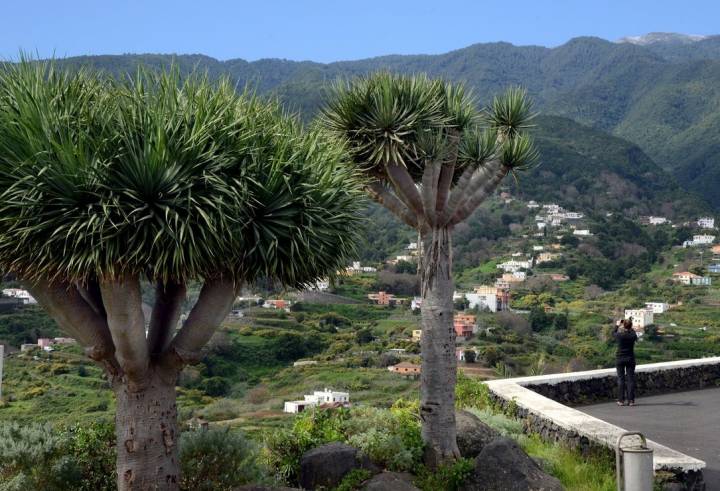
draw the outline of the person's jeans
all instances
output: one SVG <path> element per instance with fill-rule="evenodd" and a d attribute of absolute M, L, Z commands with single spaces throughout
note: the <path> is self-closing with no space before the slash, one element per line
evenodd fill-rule
<path fill-rule="evenodd" d="M 625 401 L 634 402 L 635 398 L 635 360 L 618 359 L 616 365 L 618 380 L 618 401 Z"/>

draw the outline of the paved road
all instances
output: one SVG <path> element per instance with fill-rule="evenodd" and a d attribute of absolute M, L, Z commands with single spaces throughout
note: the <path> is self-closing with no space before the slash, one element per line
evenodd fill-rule
<path fill-rule="evenodd" d="M 691 391 L 638 398 L 636 407 L 618 407 L 614 402 L 581 407 L 577 409 L 630 431 L 640 431 L 650 439 L 676 450 L 706 462 L 707 466 L 703 473 L 707 486 L 707 491 L 720 491 L 720 387 L 711 389 Z"/>

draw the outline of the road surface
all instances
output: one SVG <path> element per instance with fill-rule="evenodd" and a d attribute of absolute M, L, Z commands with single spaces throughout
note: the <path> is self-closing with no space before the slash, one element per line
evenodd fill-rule
<path fill-rule="evenodd" d="M 649 439 L 678 451 L 706 462 L 707 466 L 703 472 L 708 491 L 720 491 L 720 387 L 702 390 L 698 390 L 638 398 L 634 407 L 619 407 L 613 402 L 580 407 L 576 409 L 630 431 L 640 431 Z"/>

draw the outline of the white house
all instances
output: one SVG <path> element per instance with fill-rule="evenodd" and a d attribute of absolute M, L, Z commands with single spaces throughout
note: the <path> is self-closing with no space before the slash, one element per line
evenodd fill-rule
<path fill-rule="evenodd" d="M 584 215 L 582 213 L 576 212 L 565 212 L 562 216 L 566 219 L 571 220 L 575 220 L 582 219 Z"/>
<path fill-rule="evenodd" d="M 707 235 L 704 234 L 700 235 L 694 235 L 692 240 L 683 242 L 683 247 L 689 247 L 712 244 L 715 238 L 715 235 Z"/>
<path fill-rule="evenodd" d="M 491 312 L 503 311 L 508 309 L 509 301 L 509 295 L 508 291 L 497 286 L 490 286 L 484 285 L 476 287 L 474 293 L 465 293 L 465 298 L 468 300 L 470 309 L 477 308 L 481 310 L 487 309 Z"/>
<path fill-rule="evenodd" d="M 322 391 L 316 391 L 311 395 L 305 395 L 303 400 L 287 401 L 284 404 L 284 412 L 289 413 L 299 413 L 310 407 L 320 406 L 326 404 L 337 404 L 348 405 L 350 401 L 348 392 L 337 392 L 326 388 Z"/>
<path fill-rule="evenodd" d="M 684 271 L 686 272 L 681 272 L 673 273 L 672 277 L 673 281 L 678 282 L 684 285 L 691 285 L 694 278 L 695 279 L 700 277 L 690 272 Z"/>
<path fill-rule="evenodd" d="M 651 225 L 660 225 L 668 223 L 668 219 L 665 217 L 653 216 L 649 216 L 648 219 L 648 223 Z"/>
<path fill-rule="evenodd" d="M 414 297 L 411 302 L 411 310 L 414 311 L 420 309 L 422 305 L 422 297 Z"/>
<path fill-rule="evenodd" d="M 21 289 L 13 288 L 8 289 L 3 289 L 2 294 L 7 297 L 15 298 L 21 300 L 24 305 L 33 304 L 31 305 L 38 304 L 36 300 L 28 291 Z"/>
<path fill-rule="evenodd" d="M 311 285 L 309 289 L 315 291 L 326 291 L 330 288 L 330 284 L 328 279 L 321 279 Z"/>
<path fill-rule="evenodd" d="M 713 283 L 711 277 L 707 276 L 698 276 L 696 277 L 691 279 L 691 285 L 698 286 L 709 286 Z"/>
<path fill-rule="evenodd" d="M 540 206 L 536 201 L 532 200 L 527 203 L 527 208 L 532 209 L 540 208 L 538 207 Z"/>
<path fill-rule="evenodd" d="M 546 213 L 555 214 L 559 213 L 561 208 L 559 205 L 555 204 L 545 204 L 541 206 L 543 207 L 542 208 L 548 212 Z"/>
<path fill-rule="evenodd" d="M 407 247 L 407 250 L 414 251 L 418 250 L 418 246 L 417 242 L 410 242 Z"/>
<path fill-rule="evenodd" d="M 646 302 L 646 309 L 651 310 L 655 314 L 661 314 L 669 310 L 669 304 L 662 302 Z"/>
<path fill-rule="evenodd" d="M 347 272 L 351 274 L 356 273 L 366 273 L 377 272 L 377 269 L 373 267 L 362 266 L 360 261 L 354 261 L 351 266 L 347 268 Z"/>
<path fill-rule="evenodd" d="M 503 263 L 497 265 L 497 268 L 505 271 L 506 272 L 515 272 L 521 269 L 530 269 L 532 266 L 532 259 L 524 261 L 514 260 L 507 261 Z"/>
<path fill-rule="evenodd" d="M 711 217 L 703 217 L 698 219 L 697 224 L 700 228 L 709 229 L 713 229 L 714 227 L 714 223 L 715 219 Z"/>
<path fill-rule="evenodd" d="M 540 245 L 534 245 L 532 249 L 534 250 L 532 251 L 542 251 L 544 250 L 544 246 Z"/>
<path fill-rule="evenodd" d="M 573 231 L 573 235 L 580 236 L 588 236 L 592 235 L 588 229 L 577 229 Z"/>
<path fill-rule="evenodd" d="M 694 235 L 693 237 L 693 241 L 695 244 L 702 245 L 712 244 L 715 240 L 715 236 L 713 235 L 709 235 L 703 234 L 701 235 Z"/>
<path fill-rule="evenodd" d="M 652 310 L 646 309 L 629 309 L 625 310 L 625 319 L 632 319 L 633 329 L 642 331 L 645 327 L 654 323 L 654 314 Z"/>
<path fill-rule="evenodd" d="M 413 262 L 415 261 L 415 257 L 410 255 L 397 255 L 395 261 L 396 262 L 404 261 L 407 262 Z"/>
<path fill-rule="evenodd" d="M 536 224 L 539 230 L 541 230 L 545 229 L 547 225 L 546 222 L 542 221 L 538 222 L 536 223 L 538 224 Z"/>

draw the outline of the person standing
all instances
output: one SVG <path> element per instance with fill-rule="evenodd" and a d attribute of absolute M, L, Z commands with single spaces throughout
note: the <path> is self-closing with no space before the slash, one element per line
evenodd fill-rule
<path fill-rule="evenodd" d="M 613 337 L 617 340 L 616 365 L 618 380 L 618 396 L 617 405 L 622 406 L 626 405 L 635 406 L 635 390 L 636 386 L 635 373 L 635 369 L 636 363 L 634 351 L 634 346 L 638 338 L 637 334 L 634 330 L 630 319 L 625 319 L 616 323 L 613 333 Z"/>

